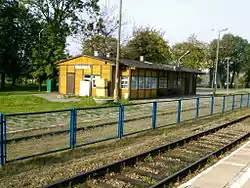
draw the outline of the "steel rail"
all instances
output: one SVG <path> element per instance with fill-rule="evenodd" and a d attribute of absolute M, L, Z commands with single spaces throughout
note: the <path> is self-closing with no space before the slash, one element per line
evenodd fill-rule
<path fill-rule="evenodd" d="M 193 140 L 196 140 L 201 137 L 207 135 L 214 133 L 222 129 L 240 122 L 245 120 L 250 117 L 250 113 L 249 115 L 244 116 L 232 121 L 223 124 L 216 127 L 190 136 L 173 142 L 167 144 L 147 151 L 131 157 L 126 158 L 104 166 L 95 169 L 90 171 L 77 174 L 76 175 L 69 178 L 63 179 L 45 186 L 42 188 L 62 187 L 83 182 L 89 178 L 98 178 L 104 176 L 106 173 L 111 172 L 119 172 L 125 165 L 128 166 L 136 164 L 136 162 L 140 161 L 144 159 L 149 155 L 154 156 L 162 152 L 182 146 L 187 143 Z M 166 181 L 160 181 L 161 184 L 155 184 L 159 187 L 167 183 L 164 182 L 171 181 L 166 179 L 171 178 L 174 180 L 177 176 L 177 175 L 176 173 L 165 179 L 164 180 Z M 183 171 L 183 174 L 188 172 L 189 168 L 187 171 L 186 167 Z M 206 157 L 199 160 L 202 161 L 207 161 Z M 211 153 L 216 156 L 216 152 L 219 153 L 221 152 L 218 151 Z M 239 142 L 237 141 L 232 142 L 234 143 L 228 144 L 232 146 L 235 142 Z M 244 138 L 249 136 L 249 132 L 247 135 L 243 136 Z M 193 167 L 195 169 L 194 167 L 190 166 L 189 165 L 190 171 Z M 198 163 L 192 164 L 197 166 L 199 164 Z M 182 174 L 178 174 L 180 177 L 181 175 Z"/>

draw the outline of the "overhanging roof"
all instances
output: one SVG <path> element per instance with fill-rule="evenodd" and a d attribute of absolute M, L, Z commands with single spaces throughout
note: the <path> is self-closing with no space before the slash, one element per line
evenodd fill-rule
<path fill-rule="evenodd" d="M 178 67 L 168 64 L 160 63 L 156 63 L 146 62 L 148 61 L 143 62 L 135 60 L 129 60 L 123 59 L 119 61 L 121 62 L 120 63 L 126 66 L 140 68 L 145 69 L 162 70 L 176 72 L 186 72 L 200 74 L 204 74 L 204 72 L 200 71 L 200 70 L 188 68 L 182 67 Z M 115 58 L 99 57 L 84 55 L 79 55 L 81 56 L 77 56 L 57 62 L 57 64 L 60 64 L 67 61 L 82 57 L 87 57 L 103 61 L 113 63 L 111 64 L 115 65 Z"/>

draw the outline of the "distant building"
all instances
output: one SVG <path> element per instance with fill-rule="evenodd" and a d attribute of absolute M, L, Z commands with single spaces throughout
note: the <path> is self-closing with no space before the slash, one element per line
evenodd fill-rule
<path fill-rule="evenodd" d="M 196 83 L 197 75 L 202 74 L 202 71 L 181 67 L 178 68 L 174 66 L 166 64 L 155 64 L 145 61 L 141 57 L 141 61 L 129 60 L 120 60 L 119 79 L 120 77 L 119 88 L 119 96 L 122 97 L 132 99 L 137 99 L 156 98 L 161 96 L 180 95 L 187 95 L 196 94 Z M 90 56 L 83 55 L 60 61 L 57 63 L 59 67 L 59 92 L 62 94 L 69 94 L 93 96 L 98 96 L 99 90 L 105 90 L 104 95 L 112 97 L 114 93 L 115 83 L 115 59 L 109 58 L 110 57 Z M 102 83 L 102 86 L 97 84 Z"/>

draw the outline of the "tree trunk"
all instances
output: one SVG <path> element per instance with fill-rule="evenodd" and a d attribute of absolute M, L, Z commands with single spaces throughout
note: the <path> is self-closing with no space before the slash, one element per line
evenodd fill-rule
<path fill-rule="evenodd" d="M 235 76 L 235 71 L 233 71 L 233 73 L 230 84 L 230 88 L 233 88 L 233 84 Z"/>
<path fill-rule="evenodd" d="M 38 78 L 38 91 L 40 92 L 42 87 L 43 79 L 41 76 Z"/>
<path fill-rule="evenodd" d="M 16 86 L 16 77 L 14 76 L 12 76 L 12 86 Z"/>
<path fill-rule="evenodd" d="M 1 73 L 1 89 L 4 89 L 5 87 L 5 73 Z"/>

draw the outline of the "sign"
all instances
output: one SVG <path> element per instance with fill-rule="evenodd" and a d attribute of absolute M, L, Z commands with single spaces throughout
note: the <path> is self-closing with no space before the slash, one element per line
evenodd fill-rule
<path fill-rule="evenodd" d="M 90 69 L 90 65 L 75 65 L 75 69 Z"/>

